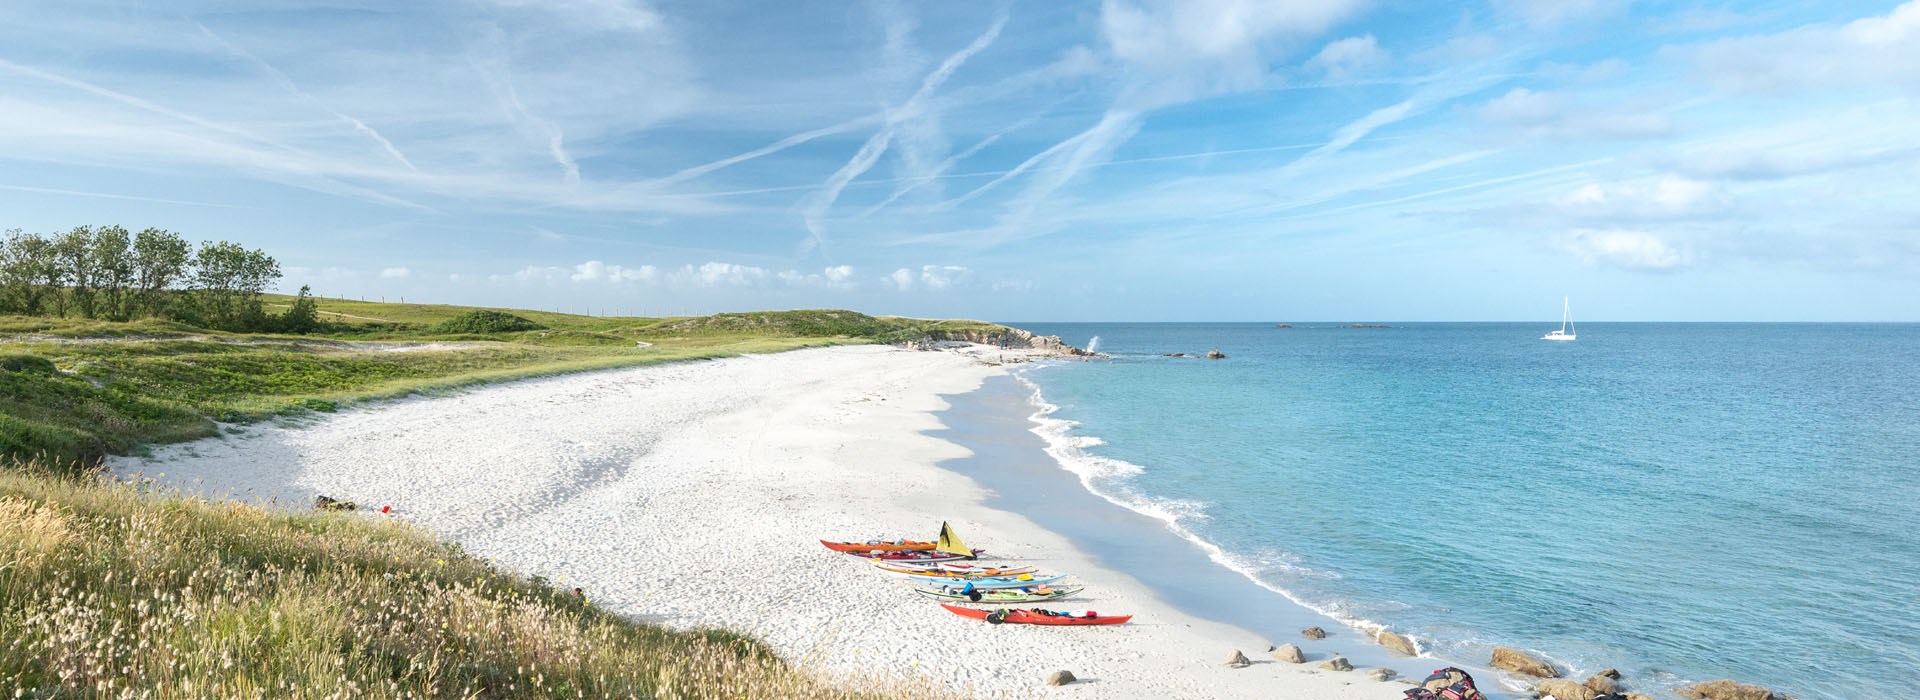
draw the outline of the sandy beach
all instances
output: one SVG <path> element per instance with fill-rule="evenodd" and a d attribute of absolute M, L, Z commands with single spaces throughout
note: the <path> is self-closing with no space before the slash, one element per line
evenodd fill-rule
<path fill-rule="evenodd" d="M 920 678 L 979 696 L 1286 698 L 1313 700 L 1398 698 L 1405 684 L 1376 682 L 1362 673 L 1317 670 L 1318 653 L 1305 666 L 1275 662 L 1264 651 L 1276 640 L 1182 613 L 1129 575 L 1102 567 L 1067 540 L 1017 514 L 982 505 L 988 495 L 973 481 L 935 465 L 968 454 L 960 445 L 930 436 L 948 395 L 970 391 L 1005 369 L 990 362 L 999 350 L 916 352 L 880 346 L 849 346 L 547 378 L 367 406 L 289 424 L 248 426 L 227 436 L 156 449 L 148 458 L 117 458 L 111 466 L 122 474 L 142 473 L 183 490 L 304 509 L 322 493 L 420 525 L 506 567 L 584 590 L 597 603 L 627 616 L 682 627 L 719 627 L 751 633 L 806 669 L 852 677 Z M 816 540 L 933 535 L 943 519 L 993 559 L 1068 573 L 1087 587 L 1081 596 L 1053 607 L 1136 615 L 1132 624 L 1101 628 L 993 626 L 953 615 L 854 558 L 828 552 Z M 1056 689 L 1042 684 L 1046 674 L 1064 668 L 1084 681 Z M 1237 648 L 1255 661 L 1249 668 L 1229 669 L 1222 662 Z"/>

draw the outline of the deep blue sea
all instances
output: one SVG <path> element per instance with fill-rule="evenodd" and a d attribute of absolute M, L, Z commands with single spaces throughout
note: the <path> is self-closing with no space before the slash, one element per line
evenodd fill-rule
<path fill-rule="evenodd" d="M 1014 324 L 1111 354 L 1112 360 L 1034 365 L 1019 373 L 1053 411 L 1039 420 L 1057 458 L 1101 496 L 1159 517 L 1226 565 L 1280 594 L 1342 619 L 1389 625 L 1431 644 L 1438 655 L 1482 664 L 1495 643 L 1536 650 L 1583 674 L 1618 666 L 1638 688 L 1732 676 L 1810 699 L 1904 698 L 1920 695 L 1920 325 L 1586 323 L 1571 344 L 1538 340 L 1558 323 L 1395 323 L 1384 329 L 1341 328 L 1336 324 Z M 1230 356 L 1225 361 L 1161 356 L 1215 348 Z"/>

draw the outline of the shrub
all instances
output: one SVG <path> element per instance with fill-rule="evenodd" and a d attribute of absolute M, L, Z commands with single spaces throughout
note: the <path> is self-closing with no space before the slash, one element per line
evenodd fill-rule
<path fill-rule="evenodd" d="M 53 375 L 56 371 L 55 365 L 47 358 L 34 355 L 5 355 L 0 357 L 0 369 L 11 372 L 47 375 Z"/>
<path fill-rule="evenodd" d="M 545 329 L 544 326 L 526 318 L 505 312 L 489 310 L 472 310 L 449 319 L 435 326 L 435 332 L 447 334 L 481 334 L 519 332 Z"/>

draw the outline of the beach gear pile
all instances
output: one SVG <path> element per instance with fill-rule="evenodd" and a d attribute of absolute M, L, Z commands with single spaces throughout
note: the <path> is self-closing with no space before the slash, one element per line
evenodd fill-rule
<path fill-rule="evenodd" d="M 1132 615 L 1102 615 L 1094 611 L 1065 612 L 1038 608 L 1004 608 L 992 610 L 970 607 L 966 604 L 1002 605 L 1043 602 L 1070 597 L 1082 591 L 1084 586 L 1058 584 L 1067 575 L 1040 573 L 1032 566 L 998 566 L 978 561 L 985 550 L 968 548 L 944 521 L 937 539 L 930 542 L 905 540 L 854 542 L 820 541 L 828 549 L 868 560 L 882 574 L 907 580 L 916 594 L 941 602 L 942 607 L 960 616 L 983 620 L 991 624 L 1023 624 L 1061 626 L 1112 625 L 1128 622 Z"/>

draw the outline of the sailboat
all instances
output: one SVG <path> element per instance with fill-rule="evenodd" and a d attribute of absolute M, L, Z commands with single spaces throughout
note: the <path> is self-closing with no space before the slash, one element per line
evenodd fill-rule
<path fill-rule="evenodd" d="M 1572 341 L 1576 340 L 1575 330 L 1570 318 L 1570 300 L 1563 297 L 1563 320 L 1562 327 L 1558 330 L 1552 331 L 1542 336 L 1542 340 L 1565 341 Z"/>

